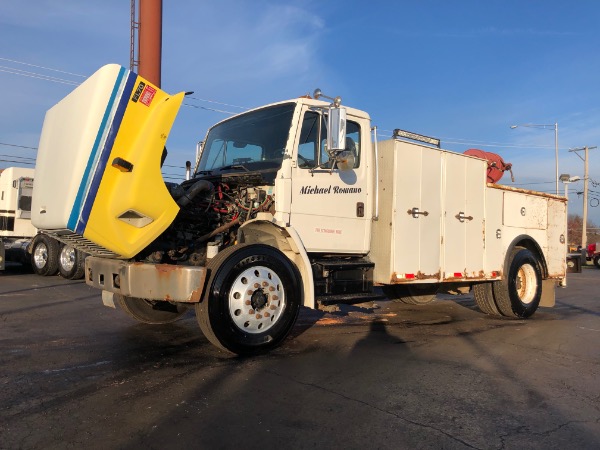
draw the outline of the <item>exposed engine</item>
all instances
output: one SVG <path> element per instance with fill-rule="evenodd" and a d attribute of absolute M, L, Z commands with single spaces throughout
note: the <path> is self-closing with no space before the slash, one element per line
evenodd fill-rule
<path fill-rule="evenodd" d="M 179 185 L 172 183 L 166 183 L 169 190 L 181 209 L 173 223 L 165 232 L 144 250 L 137 255 L 136 260 L 157 263 L 193 265 L 205 265 L 207 257 L 207 246 L 210 241 L 222 248 L 234 243 L 239 226 L 248 220 L 255 218 L 257 213 L 269 211 L 274 212 L 274 203 L 270 186 L 255 187 L 257 183 L 264 182 L 260 174 L 255 173 L 242 176 L 194 178 Z"/>

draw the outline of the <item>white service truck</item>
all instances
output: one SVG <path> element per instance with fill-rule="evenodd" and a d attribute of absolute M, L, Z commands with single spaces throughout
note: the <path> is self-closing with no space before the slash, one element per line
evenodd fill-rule
<path fill-rule="evenodd" d="M 6 262 L 14 262 L 31 267 L 36 274 L 43 276 L 50 276 L 60 272 L 61 276 L 68 279 L 83 279 L 85 255 L 70 246 L 62 244 L 48 235 L 40 234 L 31 222 L 31 215 L 32 195 L 34 179 L 34 169 L 28 168 L 11 167 L 0 170 L 0 270 L 5 270 Z"/>
<path fill-rule="evenodd" d="M 36 165 L 44 169 L 36 180 L 33 204 L 33 222 L 45 232 L 92 255 L 86 259 L 86 283 L 101 290 L 106 306 L 118 305 L 137 321 L 153 324 L 173 322 L 193 306 L 202 332 L 218 347 L 241 355 L 265 351 L 279 344 L 293 327 L 301 306 L 312 308 L 364 302 L 375 298 L 374 288 L 380 286 L 391 299 L 417 304 L 429 303 L 438 292 L 465 293 L 472 290 L 478 307 L 488 315 L 527 319 L 541 306 L 553 306 L 555 286 L 566 279 L 566 198 L 486 182 L 487 161 L 440 149 L 437 140 L 398 130 L 392 139 L 379 142 L 367 112 L 341 105 L 339 97 L 325 103 L 319 90 L 313 98 L 301 97 L 257 108 L 227 119 L 210 128 L 198 151 L 194 176 L 179 185 L 163 182 L 160 171 L 161 158 L 168 133 L 185 94 L 169 95 L 121 66 L 106 65 L 46 114 Z"/>

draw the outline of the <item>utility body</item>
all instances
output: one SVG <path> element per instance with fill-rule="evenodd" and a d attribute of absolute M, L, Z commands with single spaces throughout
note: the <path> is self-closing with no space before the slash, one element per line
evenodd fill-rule
<path fill-rule="evenodd" d="M 48 234 L 92 255 L 86 259 L 86 283 L 102 290 L 103 302 L 110 307 L 118 304 L 131 316 L 144 323 L 171 323 L 194 305 L 200 327 L 209 340 L 221 348 L 240 354 L 262 352 L 279 344 L 293 327 L 300 307 L 325 308 L 374 300 L 379 285 L 390 299 L 417 304 L 428 303 L 439 291 L 460 294 L 472 290 L 480 310 L 494 316 L 527 318 L 540 306 L 554 306 L 554 287 L 566 278 L 566 198 L 486 182 L 489 161 L 440 149 L 437 140 L 399 130 L 396 138 L 380 141 L 367 112 L 341 105 L 339 97 L 325 103 L 319 90 L 312 98 L 302 97 L 261 107 L 226 119 L 211 128 L 199 148 L 193 174 L 180 185 L 163 182 L 159 169 L 165 141 L 184 94 L 170 96 L 140 77 L 114 64 L 104 67 L 46 114 L 37 164 L 47 169 L 36 181 L 33 212 L 35 224 Z"/>

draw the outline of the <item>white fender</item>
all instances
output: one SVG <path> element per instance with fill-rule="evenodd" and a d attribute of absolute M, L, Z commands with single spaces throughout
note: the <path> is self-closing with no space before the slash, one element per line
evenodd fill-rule
<path fill-rule="evenodd" d="M 283 227 L 271 221 L 262 218 L 258 218 L 244 223 L 238 231 L 238 243 L 260 244 L 264 244 L 272 246 L 283 252 L 297 267 L 302 277 L 303 295 L 303 306 L 315 309 L 314 285 L 311 264 L 304 246 L 300 237 L 296 230 L 292 227 Z"/>

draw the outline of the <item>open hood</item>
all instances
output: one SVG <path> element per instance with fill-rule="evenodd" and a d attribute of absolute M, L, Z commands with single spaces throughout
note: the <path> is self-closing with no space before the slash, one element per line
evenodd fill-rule
<path fill-rule="evenodd" d="M 173 221 L 179 209 L 166 188 L 161 173 L 161 158 L 169 132 L 183 100 L 184 92 L 171 96 L 138 75 L 116 64 L 109 64 L 100 69 L 46 113 L 38 150 L 32 207 L 32 222 L 37 228 L 59 236 L 70 236 L 70 241 L 80 237 L 123 258 L 133 257 L 163 232 Z"/>

